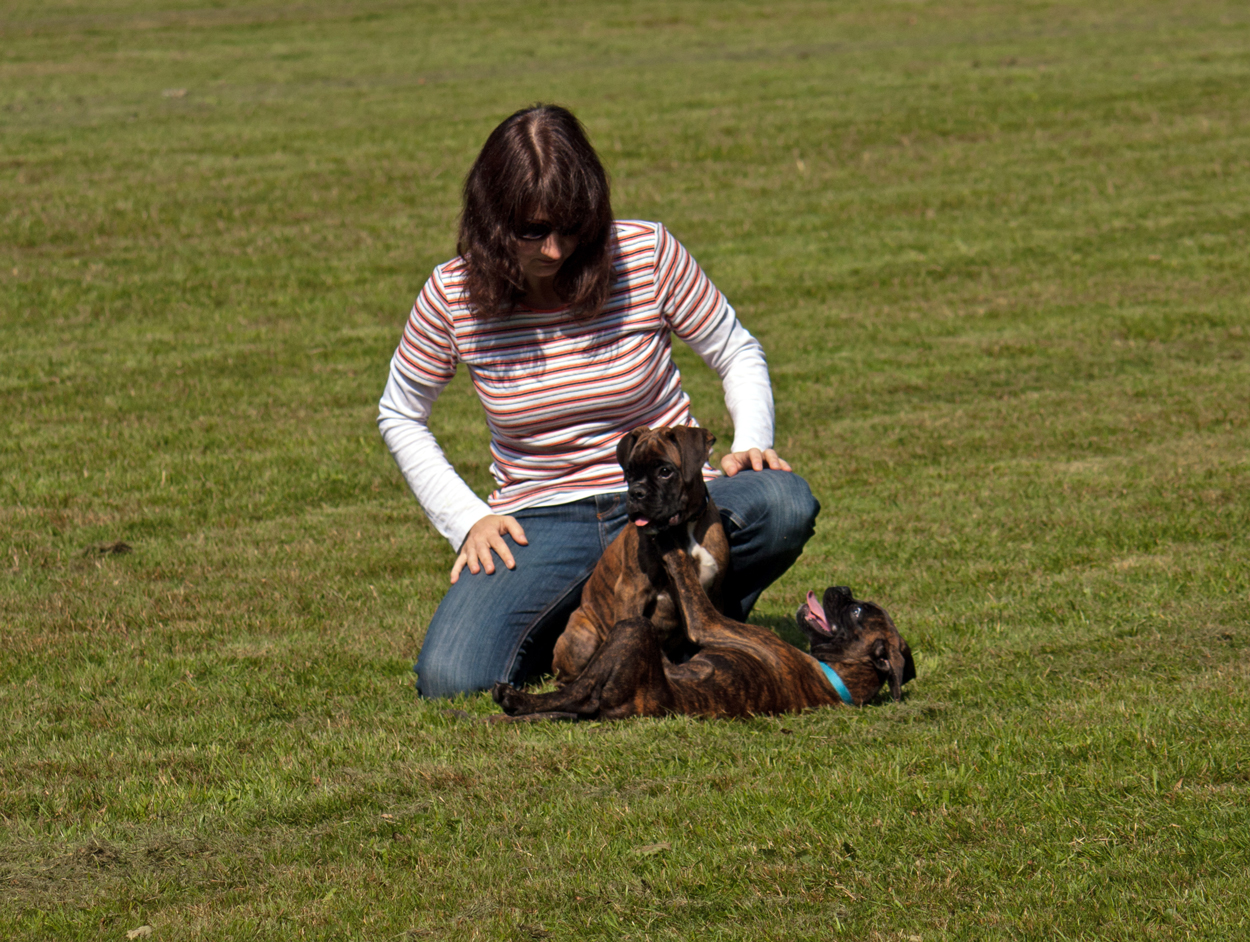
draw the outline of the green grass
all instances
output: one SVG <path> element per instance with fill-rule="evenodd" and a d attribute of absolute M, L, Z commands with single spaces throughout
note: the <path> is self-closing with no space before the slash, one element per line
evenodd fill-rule
<path fill-rule="evenodd" d="M 0 937 L 115 940 L 146 923 L 158 939 L 1182 939 L 1250 936 L 1250 427 L 1250 13 L 1239 3 L 635 2 L 308 3 L 10 0 L 0 15 Z M 754 616 L 784 633 L 805 590 L 841 582 L 888 606 L 918 656 L 906 701 L 742 723 L 662 721 L 501 728 L 478 721 L 496 710 L 485 696 L 458 703 L 468 720 L 413 697 L 410 669 L 453 558 L 407 494 L 372 420 L 408 306 L 432 267 L 453 253 L 459 181 L 499 119 L 537 99 L 567 103 L 584 119 L 612 174 L 618 216 L 663 220 L 701 261 L 769 351 L 778 403 L 778 443 L 825 505 L 814 541 Z M 439 402 L 435 427 L 452 460 L 479 492 L 490 487 L 481 411 L 462 375 Z M 715 377 L 683 348 L 676 351 L 699 416 L 726 442 L 731 431 Z M 102 556 L 92 548 L 121 539 L 134 553 Z"/>

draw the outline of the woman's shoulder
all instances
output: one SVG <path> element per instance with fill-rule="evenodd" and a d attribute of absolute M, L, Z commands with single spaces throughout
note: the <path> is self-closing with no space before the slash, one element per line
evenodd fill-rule
<path fill-rule="evenodd" d="M 622 265 L 631 266 L 648 259 L 654 264 L 672 241 L 672 237 L 662 223 L 642 220 L 616 220 L 614 224 L 615 243 L 614 248 L 615 258 L 618 268 Z"/>
<path fill-rule="evenodd" d="M 418 294 L 411 310 L 408 329 L 429 336 L 450 336 L 456 333 L 458 325 L 466 321 L 469 311 L 465 264 L 462 258 L 456 257 L 435 267 Z"/>
<path fill-rule="evenodd" d="M 456 284 L 461 285 L 465 282 L 467 275 L 467 261 L 461 256 L 457 256 L 436 266 L 430 280 L 436 280 L 445 285 Z"/>
<path fill-rule="evenodd" d="M 435 267 L 422 290 L 421 294 L 428 302 L 448 312 L 467 303 L 467 265 L 463 257 L 457 256 Z"/>
<path fill-rule="evenodd" d="M 642 220 L 615 220 L 614 225 L 615 234 L 618 244 L 637 241 L 657 241 L 665 235 L 666 231 L 662 223 Z"/>

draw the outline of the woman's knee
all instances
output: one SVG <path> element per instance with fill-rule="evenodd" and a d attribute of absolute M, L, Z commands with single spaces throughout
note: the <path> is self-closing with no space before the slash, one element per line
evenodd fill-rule
<path fill-rule="evenodd" d="M 544 672 L 550 668 L 550 649 L 555 637 L 548 637 L 554 627 L 561 628 L 580 597 L 581 587 L 590 572 L 583 555 L 566 564 L 557 564 L 528 551 L 514 571 L 498 566 L 494 574 L 464 572 L 450 589 L 431 620 L 416 665 L 419 692 L 426 697 L 447 697 L 489 689 L 495 682 L 522 682 L 530 671 Z"/>
<path fill-rule="evenodd" d="M 773 490 L 769 503 L 770 527 L 788 542 L 806 543 L 814 533 L 816 519 L 820 510 L 820 505 L 804 478 L 791 472 L 773 471 L 768 473 L 769 483 Z"/>
<path fill-rule="evenodd" d="M 423 697 L 444 698 L 486 689 L 506 675 L 512 651 L 506 635 L 500 629 L 498 614 L 492 619 L 489 601 L 497 585 L 482 573 L 475 577 L 465 572 L 460 583 L 452 586 L 429 623 L 415 667 L 418 677 L 418 690 Z"/>
<path fill-rule="evenodd" d="M 476 645 L 457 644 L 455 639 L 444 638 L 439 634 L 435 625 L 431 623 L 431 628 L 421 649 L 415 669 L 417 673 L 417 687 L 421 696 L 428 698 L 448 698 L 485 689 L 492 685 L 505 668 L 501 665 L 485 663 L 482 657 L 483 649 Z"/>
<path fill-rule="evenodd" d="M 768 534 L 771 541 L 801 547 L 814 534 L 815 522 L 820 510 L 820 505 L 806 481 L 795 473 L 775 470 L 741 472 L 733 478 L 723 478 L 711 483 L 713 497 L 726 516 L 729 529 L 733 532 Z"/>

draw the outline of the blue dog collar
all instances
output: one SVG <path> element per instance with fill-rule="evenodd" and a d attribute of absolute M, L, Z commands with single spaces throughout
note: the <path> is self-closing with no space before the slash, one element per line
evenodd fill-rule
<path fill-rule="evenodd" d="M 820 667 L 834 688 L 845 704 L 850 705 L 855 705 L 849 690 L 838 674 L 828 665 L 822 661 L 816 660 Z"/>

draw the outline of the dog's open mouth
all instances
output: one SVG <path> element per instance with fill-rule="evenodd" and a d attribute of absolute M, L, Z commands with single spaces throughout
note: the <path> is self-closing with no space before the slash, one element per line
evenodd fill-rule
<path fill-rule="evenodd" d="M 651 526 L 656 522 L 645 516 L 639 515 L 635 516 L 631 515 L 630 519 L 636 527 L 643 528 Z M 663 526 L 671 527 L 676 525 L 681 522 L 681 512 L 673 514 Z"/>
<path fill-rule="evenodd" d="M 823 607 L 813 591 L 808 591 L 806 601 L 805 612 L 800 612 L 801 617 L 805 613 L 810 623 L 821 633 L 832 636 L 832 627 L 826 617 Z"/>

